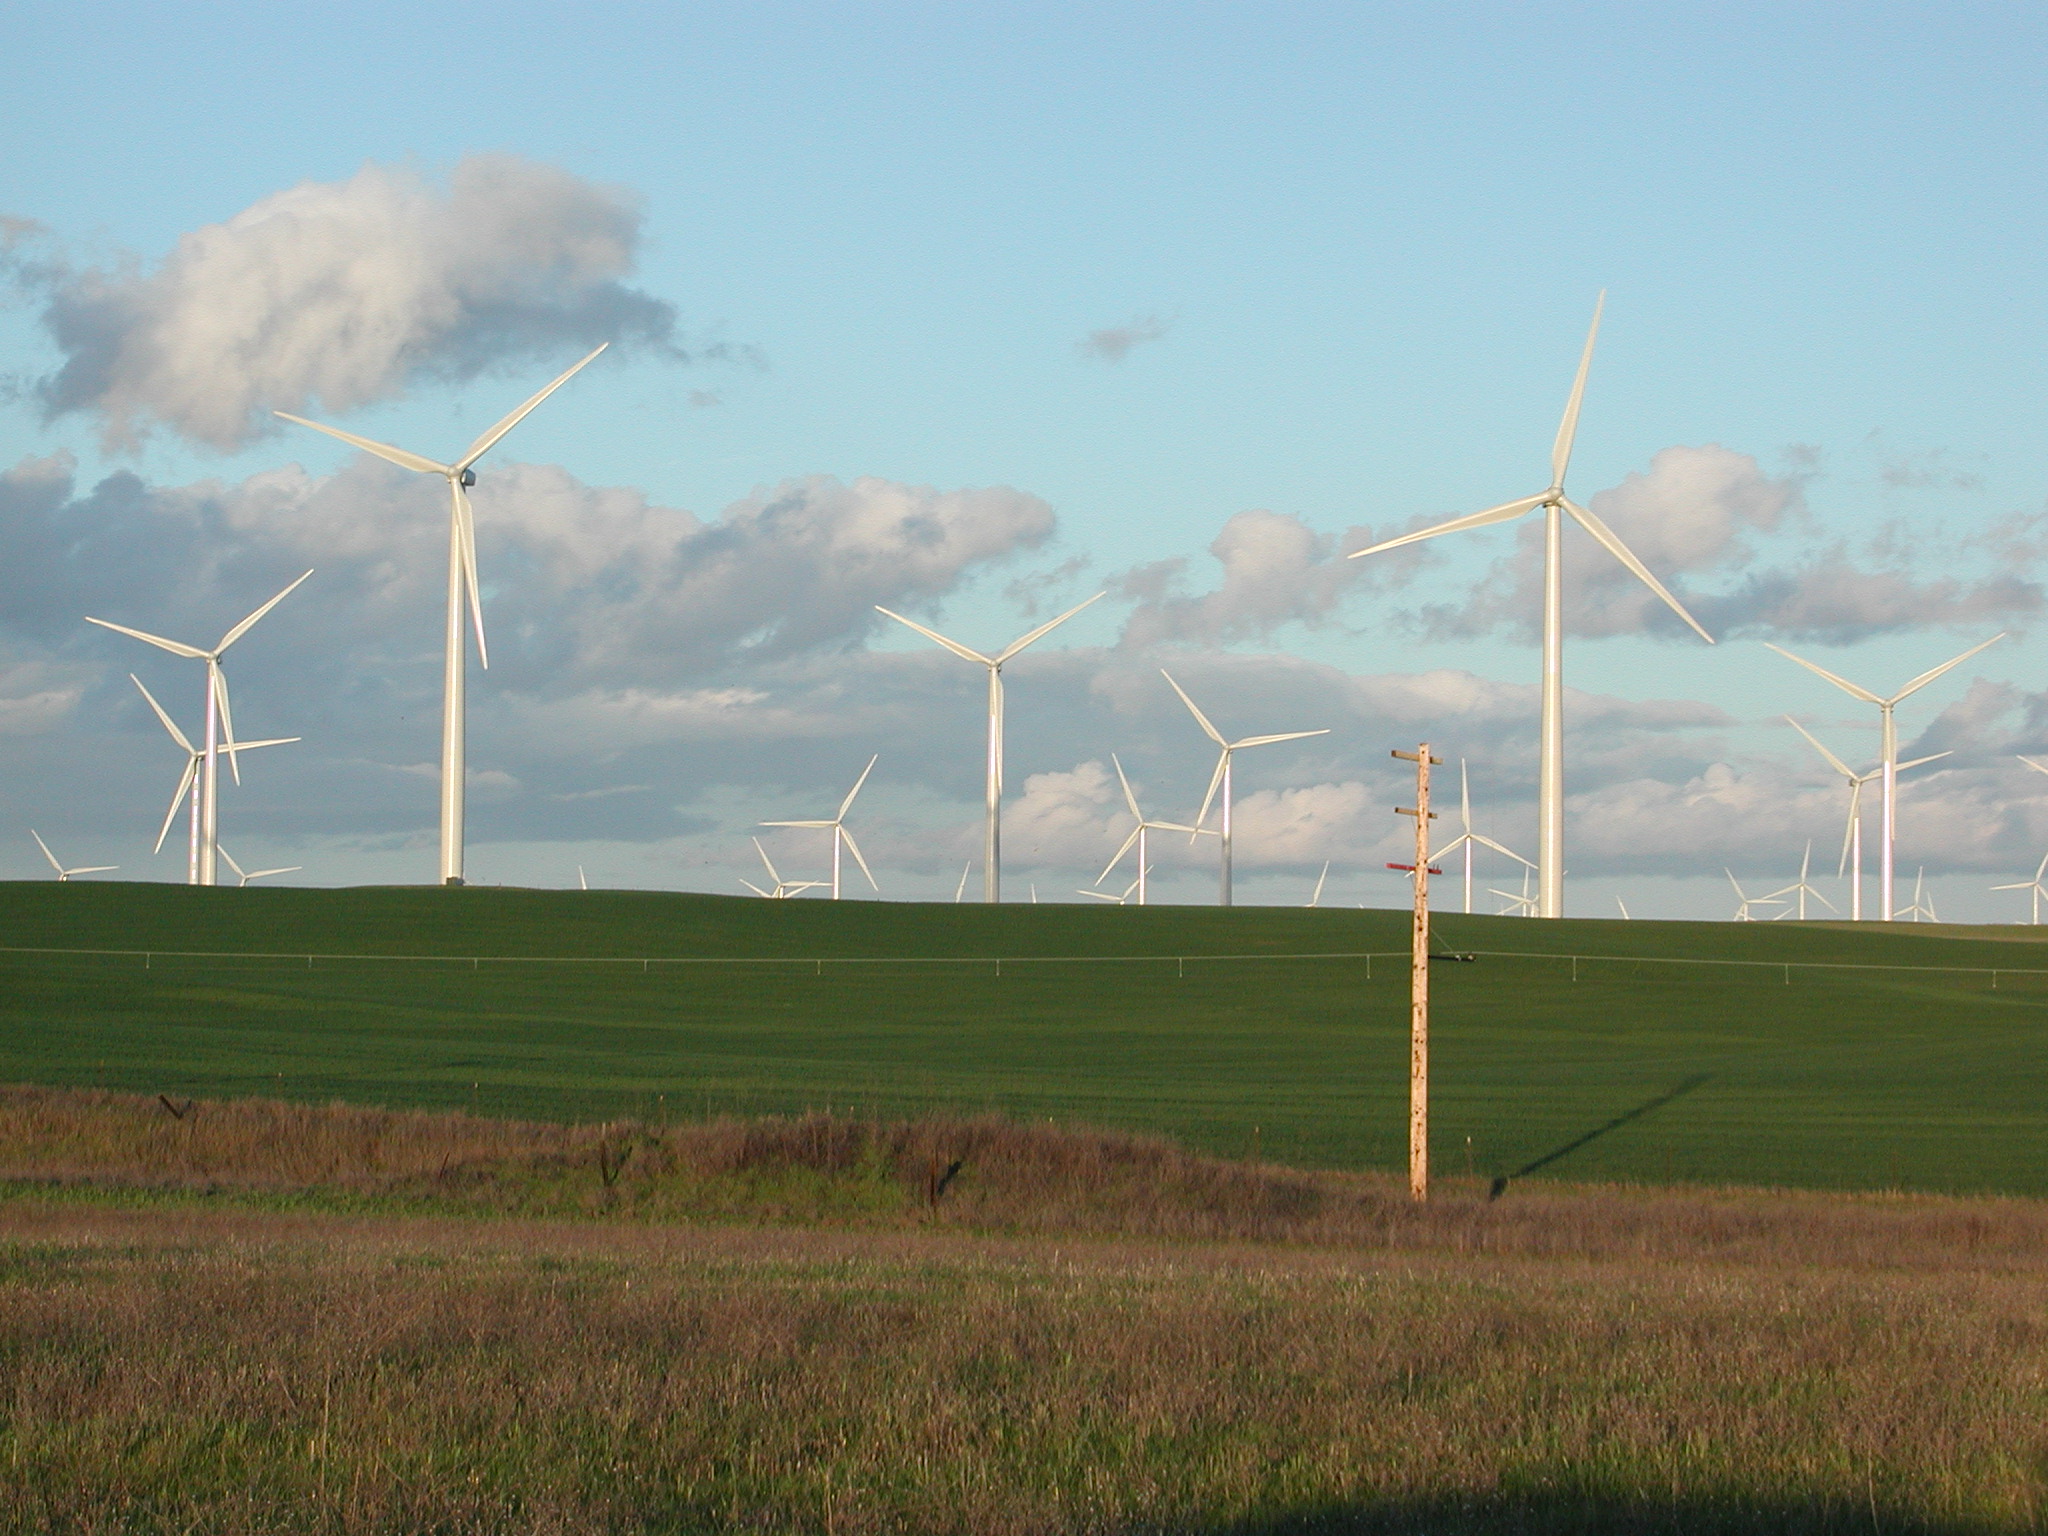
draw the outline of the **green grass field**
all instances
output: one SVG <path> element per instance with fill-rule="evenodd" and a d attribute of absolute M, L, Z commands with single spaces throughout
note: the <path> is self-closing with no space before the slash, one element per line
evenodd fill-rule
<path fill-rule="evenodd" d="M 449 1106 L 544 1118 L 671 1117 L 825 1108 L 894 1114 L 983 1109 L 1169 1132 L 1202 1149 L 1324 1166 L 1395 1166 L 1403 1156 L 1407 1017 L 1405 912 L 788 902 L 650 893 L 411 888 L 226 890 L 84 882 L 0 884 L 0 1079 L 145 1091 Z M 1435 967 L 1433 1146 L 1440 1173 L 1511 1174 L 1540 1162 L 1543 1177 L 2048 1193 L 2048 952 L 2025 930 L 1518 920 L 1440 917 L 1439 946 L 1480 956 Z M 1650 957 L 1759 962 L 1744 966 L 1651 963 Z"/>

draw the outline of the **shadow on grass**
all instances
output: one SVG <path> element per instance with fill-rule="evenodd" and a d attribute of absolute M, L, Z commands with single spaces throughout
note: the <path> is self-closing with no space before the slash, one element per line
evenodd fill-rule
<path fill-rule="evenodd" d="M 1511 1173 L 1495 1176 L 1489 1191 L 1489 1200 L 1497 1200 L 1506 1190 L 1511 1181 L 1525 1177 L 1553 1163 L 1622 1127 L 1651 1113 L 1692 1092 L 1709 1080 L 1710 1074 L 1701 1073 L 1687 1079 L 1675 1087 L 1644 1102 L 1553 1150 L 1540 1156 Z"/>
<path fill-rule="evenodd" d="M 1637 1533 L 1683 1533 L 1687 1536 L 1760 1536 L 1764 1533 L 1816 1536 L 1855 1532 L 1862 1536 L 1997 1536 L 2037 1528 L 2028 1522 L 1998 1523 L 1933 1519 L 1877 1498 L 1776 1499 L 1687 1494 L 1661 1499 L 1618 1493 L 1556 1491 L 1441 1498 L 1408 1498 L 1345 1504 L 1212 1525 L 1193 1524 L 1174 1528 L 1202 1536 L 1392 1536 L 1396 1533 L 1426 1533 L 1430 1536 L 1567 1536 L 1633 1536 Z"/>

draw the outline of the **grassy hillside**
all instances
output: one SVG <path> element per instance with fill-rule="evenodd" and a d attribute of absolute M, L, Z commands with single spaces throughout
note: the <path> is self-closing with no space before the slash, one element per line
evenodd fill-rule
<path fill-rule="evenodd" d="M 469 1107 L 504 1115 L 676 1118 L 819 1107 L 898 1114 L 989 1110 L 1171 1132 L 1202 1148 L 1329 1166 L 1394 1166 L 1403 1154 L 1407 921 L 1401 912 L 774 902 L 653 893 L 392 889 L 207 891 L 160 885 L 0 883 L 0 1079 L 136 1090 Z M 2048 981 L 2048 954 L 2028 931 L 1442 918 L 1441 945 L 1480 957 L 1436 967 L 1435 1154 L 1444 1170 L 1605 1178 L 2047 1193 Z M 1757 962 L 1734 967 L 1652 963 L 1648 957 Z M 33 947 L 152 953 L 53 956 Z M 193 958 L 174 951 L 254 952 L 258 958 Z"/>

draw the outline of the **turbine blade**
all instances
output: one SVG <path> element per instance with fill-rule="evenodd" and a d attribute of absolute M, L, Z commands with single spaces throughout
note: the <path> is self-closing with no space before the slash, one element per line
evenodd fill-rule
<path fill-rule="evenodd" d="M 1199 812 L 1195 826 L 1199 829 L 1205 820 L 1208 809 L 1222 780 L 1230 758 L 1230 749 L 1226 746 L 1220 755 Z M 1191 845 L 1199 834 L 1198 831 L 1190 836 Z"/>
<path fill-rule="evenodd" d="M 1530 870 L 1536 868 L 1534 862 L 1525 858 L 1502 844 L 1484 835 L 1476 833 L 1472 835 L 1474 841 L 1520 863 Z"/>
<path fill-rule="evenodd" d="M 87 622 L 136 638 L 177 655 L 193 659 L 206 659 L 207 653 L 200 649 L 108 621 L 86 616 Z"/>
<path fill-rule="evenodd" d="M 772 899 L 767 891 L 742 878 L 739 883 L 755 893 L 756 895 L 765 899 Z"/>
<path fill-rule="evenodd" d="M 189 754 L 195 751 L 191 743 L 146 687 L 132 672 L 129 676 L 151 707 L 174 741 Z"/>
<path fill-rule="evenodd" d="M 241 741 L 228 745 L 222 745 L 218 750 L 231 754 L 277 745 L 297 743 L 303 739 L 299 737 L 260 740 L 256 741 Z"/>
<path fill-rule="evenodd" d="M 216 647 L 213 654 L 218 657 L 265 615 L 314 573 L 309 569 L 272 598 L 229 630 Z"/>
<path fill-rule="evenodd" d="M 480 436 L 451 468 L 458 473 L 470 467 L 531 411 L 605 350 L 609 343 L 601 345 L 574 365 Z"/>
<path fill-rule="evenodd" d="M 209 660 L 210 685 L 214 688 L 219 710 L 224 742 L 217 743 L 216 751 L 225 751 L 234 781 L 239 786 L 238 748 L 234 738 L 228 689 L 224 673 L 217 661 Z"/>
<path fill-rule="evenodd" d="M 1127 803 L 1133 815 L 1141 824 L 1144 820 L 1143 814 L 1139 807 L 1132 789 L 1117 756 L 1113 752 L 1112 759 Z"/>
<path fill-rule="evenodd" d="M 1191 836 L 1207 835 L 1220 836 L 1219 830 L 1204 827 L 1158 821 L 1149 821 L 1144 824 L 1153 830 L 1190 832 Z"/>
<path fill-rule="evenodd" d="M 1860 796 L 1865 780 L 1852 777 L 1849 805 L 1840 857 L 1838 861 L 1838 879 L 1845 874 L 1860 810 Z"/>
<path fill-rule="evenodd" d="M 1806 668 L 1861 701 L 1881 705 L 1888 702 L 1870 691 L 1852 683 L 1841 677 L 1770 642 L 1765 642 L 1767 648 Z"/>
<path fill-rule="evenodd" d="M 450 467 L 411 452 L 372 440 L 286 412 L 273 411 L 273 415 L 331 436 L 402 467 L 422 473 L 448 474 Z"/>
<path fill-rule="evenodd" d="M 1100 885 L 1121 860 L 1137 843 L 1143 827 L 1133 829 L 1098 876 L 1095 884 Z"/>
<path fill-rule="evenodd" d="M 930 639 L 963 658 L 987 666 L 995 664 L 995 659 L 972 650 L 916 622 L 885 608 L 876 605 L 878 611 Z"/>
<path fill-rule="evenodd" d="M 61 876 L 66 873 L 60 863 L 48 848 L 35 829 L 31 829 L 31 834 L 34 839 L 53 869 Z"/>
<path fill-rule="evenodd" d="M 482 667 L 488 670 L 488 657 L 481 608 L 475 540 L 473 512 L 465 492 L 458 482 L 451 481 L 455 506 L 455 514 L 461 536 L 462 564 L 468 602 Z"/>
<path fill-rule="evenodd" d="M 1601 321 L 1606 293 L 1604 289 L 1599 294 L 1579 366 L 1553 448 L 1553 487 L 1562 487 L 1573 445 L 1586 382 Z"/>
<path fill-rule="evenodd" d="M 1206 734 L 1221 747 L 1228 747 L 1226 740 L 1173 678 L 1162 668 L 1162 675 L 1187 707 Z"/>
<path fill-rule="evenodd" d="M 995 657 L 997 665 L 1005 662 L 1104 596 L 1105 592 L 1099 592 L 1094 596 L 1016 640 Z"/>
<path fill-rule="evenodd" d="M 1360 558 L 1412 543 L 1447 534 L 1507 521 L 1520 517 L 1544 501 L 1543 495 L 1522 498 L 1420 530 L 1401 535 L 1351 553 L 1347 558 Z"/>
<path fill-rule="evenodd" d="M 68 875 L 75 875 L 99 872 L 110 872 L 117 870 L 120 866 L 89 866 L 73 868 L 64 872 Z"/>
<path fill-rule="evenodd" d="M 200 754 L 192 752 L 188 757 L 185 767 L 173 796 L 153 852 L 160 853 L 169 831 L 179 813 L 186 796 L 197 773 Z"/>
<path fill-rule="evenodd" d="M 1562 503 L 1574 519 L 1709 644 L 1715 643 L 1713 638 L 1602 520 L 1589 510 L 1566 498 Z"/>
<path fill-rule="evenodd" d="M 1835 770 L 1853 782 L 1857 777 L 1845 763 L 1795 720 L 1790 715 L 1782 717 L 1812 745 Z"/>
<path fill-rule="evenodd" d="M 2036 771 L 2048 774 L 2048 767 L 2024 755 L 2017 755 L 2019 760 Z"/>
<path fill-rule="evenodd" d="M 780 884 L 780 877 L 761 844 L 757 838 L 750 838 L 757 850 L 772 882 Z"/>
<path fill-rule="evenodd" d="M 2002 639 L 2006 635 L 2002 632 L 1950 660 L 1920 675 L 1905 685 L 1887 702 L 1896 703 Z"/>
<path fill-rule="evenodd" d="M 216 843 L 215 850 L 234 872 L 245 884 L 249 877 L 223 846 Z"/>
<path fill-rule="evenodd" d="M 1818 890 L 1808 886 L 1805 891 L 1811 897 L 1825 906 L 1831 912 L 1838 912 L 1838 909 L 1834 908 L 1831 902 Z"/>
<path fill-rule="evenodd" d="M 298 872 L 304 868 L 303 866 L 289 866 L 254 871 L 248 874 L 246 880 L 253 880 L 279 874 L 291 872 Z"/>
<path fill-rule="evenodd" d="M 760 826 L 815 829 L 830 828 L 837 824 L 833 820 L 803 820 L 766 821 L 756 824 Z"/>
<path fill-rule="evenodd" d="M 1316 736 L 1330 733 L 1330 727 L 1317 730 L 1257 736 L 1227 744 L 1234 750 Z"/>
<path fill-rule="evenodd" d="M 1475 843 L 1480 840 L 1472 833 L 1463 833 L 1453 839 L 1443 847 L 1429 854 L 1427 862 L 1433 864 L 1455 852 L 1459 848 L 1469 843 Z"/>
<path fill-rule="evenodd" d="M 878 754 L 871 756 L 870 761 L 840 806 L 837 820 L 843 820 L 878 759 Z"/>
<path fill-rule="evenodd" d="M 1466 760 L 1461 756 L 1460 763 L 1461 793 L 1461 819 L 1464 831 L 1469 833 L 1472 829 L 1470 816 L 1469 779 Z"/>
<path fill-rule="evenodd" d="M 1954 754 L 1952 749 L 1905 762 L 1896 765 L 1894 772 L 1902 772 L 1907 769 L 1920 766 Z"/>
<path fill-rule="evenodd" d="M 875 891 L 879 894 L 879 887 L 865 861 L 851 832 L 842 826 L 836 826 L 837 835 L 843 839 L 848 852 L 850 852 Z"/>

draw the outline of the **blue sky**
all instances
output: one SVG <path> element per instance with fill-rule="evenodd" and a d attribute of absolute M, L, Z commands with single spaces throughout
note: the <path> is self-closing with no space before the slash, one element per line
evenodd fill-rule
<path fill-rule="evenodd" d="M 1216 584 L 1206 548 L 1235 515 L 1267 508 L 1335 541 L 1535 490 L 1594 292 L 1611 292 L 1571 484 L 1582 499 L 1649 471 L 1660 451 L 1721 444 L 1796 501 L 1686 590 L 1730 590 L 1750 566 L 1839 558 L 1939 581 L 2035 580 L 2020 530 L 2048 495 L 2041 302 L 2044 16 L 2025 7 L 1005 6 L 351 7 L 347 20 L 229 4 L 193 12 L 87 5 L 19 9 L 0 77 L 10 152 L 0 212 L 37 222 L 70 270 L 151 271 L 187 236 L 302 183 L 343 185 L 369 163 L 441 179 L 468 154 L 511 155 L 626 194 L 642 213 L 630 286 L 674 306 L 687 364 L 648 354 L 600 365 L 507 441 L 513 457 L 710 520 L 764 488 L 815 475 L 940 488 L 1014 487 L 1051 507 L 1057 532 L 1010 557 L 965 566 L 920 609 L 970 640 L 998 641 L 1029 621 L 1009 585 L 1036 572 L 1050 603 L 1152 562 L 1185 557 L 1189 594 Z M 1974 756 L 1946 814 L 2007 818 L 1975 854 L 1933 853 L 1959 915 L 1996 915 L 1986 875 L 2028 872 L 2048 825 L 2010 751 L 2031 749 L 2039 649 L 2027 600 L 1946 608 L 1932 599 L 1850 632 L 1780 637 L 1872 681 L 1906 676 L 2003 626 L 2017 632 L 1906 723 L 1923 727 L 1979 677 L 2009 690 L 2003 723 L 1953 722 Z M 1688 700 L 1727 716 L 1703 744 L 1651 735 L 1600 772 L 1685 786 L 1717 762 L 1803 784 L 1797 754 L 1758 722 L 1795 709 L 1857 749 L 1861 722 L 1760 647 L 1755 624 L 1720 648 L 1616 634 L 1573 642 L 1572 684 L 1620 701 Z M 1293 657 L 1354 679 L 1459 670 L 1509 686 L 1533 679 L 1535 654 L 1516 634 L 1412 619 L 1417 603 L 1461 601 L 1514 546 L 1499 532 L 1445 545 L 1417 586 L 1355 592 L 1316 617 L 1203 637 L 1215 663 Z M 69 451 L 79 493 L 118 468 L 157 488 L 348 463 L 320 442 L 266 435 L 226 454 L 164 429 L 112 450 L 92 409 L 46 421 L 31 391 L 63 359 L 28 291 L 0 317 L 17 396 L 0 414 L 8 461 Z M 616 825 L 595 841 L 508 823 L 498 839 L 507 880 L 618 855 L 621 882 L 719 885 L 756 766 L 686 756 L 698 790 L 676 827 Z M 511 356 L 467 380 L 413 376 L 345 417 L 359 432 L 454 448 L 550 370 Z M 8 811 L 120 852 L 98 809 L 18 782 L 66 740 L 88 751 L 110 697 L 90 679 L 47 743 L 16 742 Z M 294 833 L 283 783 L 248 835 L 342 879 L 406 867 L 395 827 Z M 1719 909 L 1690 872 L 1784 864 L 1776 842 L 1676 852 L 1668 867 L 1574 873 L 1663 891 L 1672 911 Z M 909 828 L 971 813 L 971 784 L 877 770 L 878 809 Z M 1347 753 L 1303 766 L 1322 782 L 1378 784 L 1364 744 L 1431 725 L 1361 707 Z M 1501 824 L 1527 818 L 1516 748 L 1449 715 L 1438 730 L 1496 755 Z M 92 641 L 16 640 L 19 666 L 131 664 Z M 1064 761 L 1018 742 L 1013 783 L 1104 756 L 1076 723 Z M 782 761 L 797 799 L 842 776 L 807 752 Z M 1129 599 L 1076 623 L 1077 647 L 1110 647 Z M 1080 343 L 1115 328 L 1160 332 L 1112 361 Z M 1347 899 L 1388 900 L 1356 839 Z M 1169 795 L 1207 778 L 1192 760 L 1153 769 Z M 1267 899 L 1287 899 L 1303 861 L 1275 856 Z M 951 886 L 907 856 L 896 894 Z M 915 643 L 871 632 L 843 643 L 895 653 Z"/>

